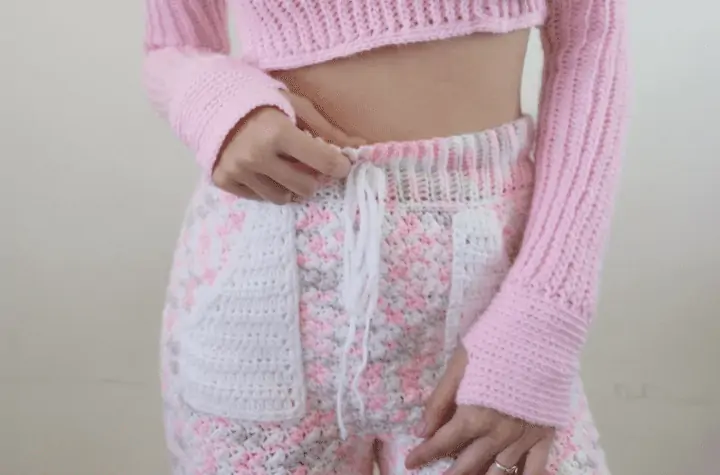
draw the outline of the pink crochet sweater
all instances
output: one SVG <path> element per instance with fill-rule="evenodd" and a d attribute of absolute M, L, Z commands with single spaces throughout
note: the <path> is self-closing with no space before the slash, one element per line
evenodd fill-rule
<path fill-rule="evenodd" d="M 601 256 L 607 236 L 626 120 L 627 66 L 624 0 L 236 0 L 238 31 L 245 55 L 231 58 L 225 0 L 147 0 L 148 18 L 145 46 L 145 76 L 150 99 L 181 139 L 194 151 L 202 168 L 209 171 L 228 132 L 249 112 L 260 106 L 277 106 L 294 119 L 293 109 L 279 91 L 285 87 L 263 71 L 293 68 L 341 57 L 384 45 L 441 39 L 479 32 L 501 32 L 541 25 L 545 59 L 535 152 L 537 180 L 529 222 L 520 254 L 490 307 L 463 339 L 470 358 L 457 398 L 459 403 L 483 405 L 534 423 L 555 426 L 567 424 L 571 386 L 578 373 L 580 355 L 595 308 Z"/>

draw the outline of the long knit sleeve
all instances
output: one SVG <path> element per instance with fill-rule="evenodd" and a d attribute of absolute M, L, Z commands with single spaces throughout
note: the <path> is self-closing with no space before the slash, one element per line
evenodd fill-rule
<path fill-rule="evenodd" d="M 196 155 L 198 162 L 207 173 L 211 170 L 222 144 L 235 125 L 251 111 L 261 106 L 273 106 L 282 110 L 294 120 L 293 108 L 280 92 L 284 85 L 253 66 L 229 55 L 230 43 L 227 31 L 227 12 L 225 0 L 146 0 L 147 23 L 146 27 L 144 76 L 147 92 L 154 107 L 169 123 L 177 135 Z"/>
<path fill-rule="evenodd" d="M 580 356 L 596 306 L 599 272 L 610 219 L 627 119 L 628 78 L 624 0 L 550 0 L 548 19 L 542 31 L 545 59 L 535 155 L 536 165 L 536 186 L 522 248 L 499 292 L 486 311 L 462 339 L 470 358 L 457 397 L 459 403 L 482 405 L 534 423 L 559 427 L 568 421 L 571 386 L 578 373 Z"/>

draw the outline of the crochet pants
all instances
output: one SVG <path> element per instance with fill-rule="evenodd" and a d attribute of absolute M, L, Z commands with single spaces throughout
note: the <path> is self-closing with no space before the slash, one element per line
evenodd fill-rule
<path fill-rule="evenodd" d="M 407 474 L 403 459 L 419 441 L 412 433 L 421 416 L 423 402 L 436 385 L 461 334 L 482 313 L 505 276 L 519 248 L 533 190 L 532 120 L 526 118 L 476 134 L 414 142 L 388 143 L 344 151 L 355 164 L 346 182 L 328 182 L 311 201 L 284 206 L 240 200 L 202 182 L 189 206 L 175 256 L 165 309 L 162 337 L 162 375 L 167 439 L 174 475 L 370 475 L 376 463 L 384 475 Z M 549 463 L 550 473 L 562 475 L 591 475 L 608 473 L 579 378 L 573 398 L 573 424 L 558 432 Z M 449 468 L 451 460 L 442 460 L 413 473 L 440 474 Z"/>

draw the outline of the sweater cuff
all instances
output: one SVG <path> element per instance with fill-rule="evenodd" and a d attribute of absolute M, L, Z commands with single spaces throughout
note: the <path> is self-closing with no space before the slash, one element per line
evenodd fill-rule
<path fill-rule="evenodd" d="M 199 74 L 187 74 L 192 80 L 181 89 L 182 93 L 173 101 L 169 110 L 169 117 L 171 125 L 180 138 L 195 152 L 197 161 L 207 175 L 211 173 L 221 148 L 228 135 L 242 119 L 257 108 L 266 106 L 275 107 L 284 112 L 294 123 L 295 114 L 291 104 L 280 91 L 286 89 L 285 85 L 260 71 L 249 68 L 244 64 L 223 58 L 224 60 L 207 61 Z"/>
<path fill-rule="evenodd" d="M 507 283 L 493 300 L 487 310 L 471 328 L 462 341 L 467 351 L 468 361 L 457 395 L 457 404 L 484 406 L 531 423 L 559 428 L 567 425 L 570 415 L 570 405 L 572 385 L 579 372 L 580 355 L 586 339 L 589 319 L 579 313 L 569 311 L 529 290 Z"/>

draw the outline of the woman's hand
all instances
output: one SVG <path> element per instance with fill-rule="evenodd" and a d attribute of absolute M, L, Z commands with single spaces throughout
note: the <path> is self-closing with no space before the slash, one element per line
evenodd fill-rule
<path fill-rule="evenodd" d="M 455 405 L 455 396 L 467 362 L 467 351 L 460 345 L 455 352 L 439 384 L 427 402 L 422 425 L 417 435 L 427 439 L 408 454 L 406 465 L 408 469 L 415 469 L 440 458 L 455 456 L 456 461 L 446 475 L 502 475 L 506 473 L 519 473 L 518 469 L 511 469 L 520 465 L 523 457 L 527 456 L 524 462 L 523 475 L 543 475 L 547 473 L 545 468 L 554 433 L 551 428 L 534 426 L 491 409 L 477 406 Z"/>
<path fill-rule="evenodd" d="M 329 122 L 315 106 L 310 100 L 303 96 L 292 93 L 286 91 L 282 91 L 295 111 L 299 128 L 312 134 L 313 136 L 322 138 L 326 142 L 342 147 L 358 147 L 366 144 L 365 140 L 361 138 L 348 136 L 344 131 Z"/>
<path fill-rule="evenodd" d="M 346 177 L 350 169 L 350 162 L 341 152 L 323 141 L 331 142 L 339 146 L 357 146 L 363 143 L 360 139 L 351 138 L 329 123 L 307 99 L 290 93 L 285 93 L 296 113 L 299 126 L 324 139 L 318 140 L 294 125 L 284 113 L 272 107 L 263 107 L 254 111 L 242 121 L 230 135 L 223 147 L 212 174 L 213 183 L 220 188 L 243 198 L 269 201 L 278 204 L 285 204 L 297 198 L 311 198 L 319 185 L 319 174 L 338 179 Z"/>

